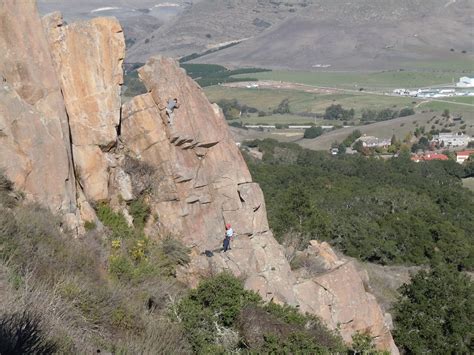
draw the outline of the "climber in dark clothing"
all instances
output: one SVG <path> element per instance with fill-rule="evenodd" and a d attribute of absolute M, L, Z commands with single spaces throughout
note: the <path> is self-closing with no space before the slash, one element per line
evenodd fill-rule
<path fill-rule="evenodd" d="M 166 113 L 168 117 L 168 123 L 171 125 L 173 125 L 174 119 L 174 110 L 175 108 L 179 108 L 179 106 L 177 98 L 171 99 L 172 98 L 168 99 L 166 110 Z"/>
<path fill-rule="evenodd" d="M 225 237 L 223 243 L 223 251 L 226 252 L 226 251 L 231 249 L 230 244 L 230 243 L 233 238 L 233 229 L 232 229 L 230 224 L 226 224 L 225 229 L 226 227 L 226 232 Z"/>

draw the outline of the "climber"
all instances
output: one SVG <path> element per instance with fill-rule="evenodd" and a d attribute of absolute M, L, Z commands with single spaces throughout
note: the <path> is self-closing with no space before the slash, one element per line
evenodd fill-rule
<path fill-rule="evenodd" d="M 233 229 L 232 229 L 230 224 L 226 224 L 225 226 L 226 230 L 225 237 L 223 242 L 223 246 L 224 252 L 231 249 L 230 244 L 231 241 L 233 241 Z"/>
<path fill-rule="evenodd" d="M 169 98 L 167 103 L 166 112 L 167 116 L 168 114 L 168 124 L 173 125 L 174 117 L 174 112 L 173 112 L 175 108 L 179 108 L 179 106 L 177 98 L 172 99 L 170 98 Z"/>

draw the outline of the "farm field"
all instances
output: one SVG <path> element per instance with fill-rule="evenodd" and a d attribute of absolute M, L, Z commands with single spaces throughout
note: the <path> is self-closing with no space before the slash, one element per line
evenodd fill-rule
<path fill-rule="evenodd" d="M 332 72 L 328 71 L 324 72 L 296 71 L 275 71 L 251 74 L 260 80 L 272 80 L 292 82 L 310 85 L 328 87 L 333 87 L 358 90 L 361 88 L 373 90 L 392 90 L 395 88 L 417 88 L 445 84 L 450 84 L 461 76 L 466 74 L 461 70 L 451 72 L 441 71 L 403 71 L 396 70 L 392 71 L 368 72 Z"/>
<path fill-rule="evenodd" d="M 306 112 L 323 114 L 326 108 L 332 104 L 339 104 L 347 109 L 354 108 L 356 115 L 360 115 L 362 110 L 367 108 L 379 110 L 386 108 L 400 109 L 406 107 L 412 107 L 420 100 L 413 100 L 413 98 L 376 95 L 361 93 L 350 93 L 335 90 L 330 93 L 318 94 L 295 90 L 265 89 L 254 89 L 234 88 L 223 86 L 213 86 L 204 89 L 207 96 L 211 102 L 217 102 L 222 99 L 235 99 L 241 103 L 258 109 L 264 111 L 270 111 L 277 107 L 280 102 L 285 99 L 289 99 L 290 112 L 297 113 L 302 113 Z M 306 121 L 309 119 L 303 117 Z"/>

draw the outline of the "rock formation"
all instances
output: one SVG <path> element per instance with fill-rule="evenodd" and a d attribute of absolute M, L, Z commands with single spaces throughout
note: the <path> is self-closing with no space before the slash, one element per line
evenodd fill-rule
<path fill-rule="evenodd" d="M 40 20 L 33 1 L 2 0 L 0 6 L 0 167 L 15 184 L 17 188 L 25 192 L 27 197 L 45 204 L 55 212 L 75 213 L 75 179 L 72 171 L 69 132 L 65 108 L 46 39 L 43 33 Z"/>
<path fill-rule="evenodd" d="M 117 136 L 117 128 L 120 122 L 120 110 L 121 104 L 120 93 L 123 76 L 122 64 L 125 54 L 125 42 L 121 27 L 117 20 L 113 18 L 101 18 L 64 25 L 61 14 L 57 12 L 43 18 L 43 23 L 47 33 L 53 59 L 60 82 L 69 119 L 72 141 L 72 146 L 77 176 L 87 198 L 93 201 L 106 200 L 108 196 L 108 165 L 105 153 L 116 144 Z"/>
<path fill-rule="evenodd" d="M 149 92 L 134 98 L 121 106 L 122 62 L 125 48 L 122 31 L 116 19 L 103 18 L 65 25 L 57 12 L 43 19 L 46 37 L 41 30 L 41 23 L 31 2 L 8 0 L 0 3 L 0 49 L 6 54 L 0 65 L 3 82 L 0 88 L 0 163 L 19 188 L 29 193 L 35 199 L 65 213 L 73 212 L 77 202 L 82 220 L 95 220 L 95 214 L 89 203 L 107 200 L 133 223 L 125 204 L 145 193 L 153 213 L 145 226 L 149 237 L 157 238 L 171 234 L 191 248 L 191 262 L 178 270 L 178 277 L 193 287 L 203 277 L 222 271 L 229 271 L 245 280 L 245 286 L 259 293 L 265 300 L 289 304 L 319 316 L 332 328 L 338 328 L 347 342 L 356 331 L 370 331 L 379 348 L 398 353 L 375 298 L 364 290 L 364 286 L 352 263 L 338 258 L 327 244 L 315 242 L 301 255 L 315 261 L 320 269 L 315 273 L 291 270 L 283 248 L 274 238 L 268 226 L 264 197 L 259 185 L 253 182 L 244 160 L 230 133 L 219 106 L 210 104 L 199 86 L 171 59 L 158 56 L 151 58 L 138 73 Z M 233 225 L 236 237 L 229 252 L 221 253 L 225 222 Z M 175 125 L 168 125 L 165 109 L 168 98 L 177 98 L 180 105 L 175 111 Z M 70 169 L 73 161 L 79 186 L 75 191 L 75 181 Z"/>

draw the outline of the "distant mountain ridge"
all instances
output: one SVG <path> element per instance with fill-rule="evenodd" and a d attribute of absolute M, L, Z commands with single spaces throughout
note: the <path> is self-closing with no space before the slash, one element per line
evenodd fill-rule
<path fill-rule="evenodd" d="M 474 25 L 474 4 L 468 0 L 276 0 L 173 0 L 111 0 L 107 3 L 99 0 L 86 0 L 72 4 L 62 0 L 39 0 L 39 9 L 44 14 L 55 9 L 63 11 L 66 20 L 88 19 L 99 16 L 116 16 L 123 27 L 127 46 L 126 63 L 144 63 L 151 55 L 162 54 L 177 58 L 207 51 L 240 40 L 240 44 L 201 57 L 193 62 L 221 64 L 235 67 L 254 66 L 273 68 L 310 70 L 323 67 L 329 70 L 380 69 L 396 69 L 402 67 L 399 63 L 438 60 L 474 59 L 474 35 L 472 29 Z"/>
<path fill-rule="evenodd" d="M 180 56 L 196 52 L 204 52 L 209 46 L 228 41 L 246 39 L 239 45 L 199 58 L 194 62 L 213 63 L 234 66 L 259 66 L 273 68 L 310 69 L 320 65 L 329 65 L 334 69 L 353 69 L 396 68 L 399 62 L 438 59 L 448 59 L 473 55 L 474 36 L 472 32 L 474 5 L 467 0 L 397 1 L 391 0 L 373 1 L 367 0 L 347 1 L 343 0 L 333 1 L 323 0 L 283 2 L 273 1 L 266 2 L 253 0 L 213 2 L 204 0 L 189 7 L 173 20 L 150 34 L 148 44 L 140 41 L 133 45 L 128 52 L 128 61 L 141 61 L 152 52 L 163 52 L 169 55 Z"/>

